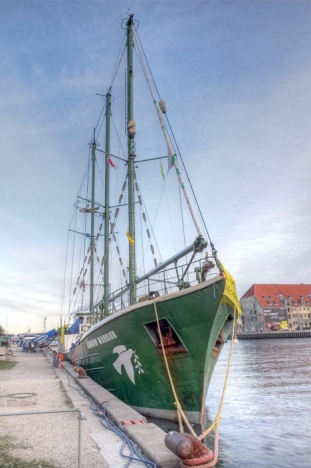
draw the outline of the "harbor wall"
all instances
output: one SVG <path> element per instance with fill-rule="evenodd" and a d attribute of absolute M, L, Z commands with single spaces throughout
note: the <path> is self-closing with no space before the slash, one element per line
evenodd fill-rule
<path fill-rule="evenodd" d="M 309 329 L 310 330 L 300 331 L 282 331 L 255 333 L 241 333 L 237 334 L 237 338 L 240 339 L 271 339 L 294 338 L 304 338 L 311 337 L 311 330 Z"/>

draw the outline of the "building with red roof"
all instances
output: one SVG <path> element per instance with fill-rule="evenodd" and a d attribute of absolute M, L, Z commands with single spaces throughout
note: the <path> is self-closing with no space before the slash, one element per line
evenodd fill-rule
<path fill-rule="evenodd" d="M 241 298 L 240 301 L 243 313 L 242 314 L 243 330 L 245 333 L 273 331 L 281 329 L 300 330 L 311 328 L 311 284 L 254 284 L 249 289 Z"/>

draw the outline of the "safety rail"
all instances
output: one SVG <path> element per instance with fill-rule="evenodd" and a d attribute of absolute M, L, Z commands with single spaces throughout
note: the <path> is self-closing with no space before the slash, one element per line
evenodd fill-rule
<path fill-rule="evenodd" d="M 203 281 L 201 276 L 202 266 L 202 259 L 199 259 L 191 262 L 191 272 L 189 269 L 189 263 L 180 264 L 162 270 L 151 277 L 144 279 L 141 283 L 137 284 L 136 289 L 137 301 L 142 300 L 148 296 L 152 292 L 156 292 L 160 295 L 163 296 L 176 291 L 190 287 Z M 109 298 L 110 306 L 110 313 L 113 313 L 130 305 L 129 300 L 129 286 L 125 286 L 111 293 Z M 218 274 L 217 268 L 214 268 L 206 277 L 205 279 L 210 278 Z M 95 314 L 101 315 L 101 300 L 95 307 Z"/>
<path fill-rule="evenodd" d="M 79 409 L 57 409 L 55 410 L 36 411 L 26 412 L 22 412 L 4 413 L 0 413 L 0 417 L 19 416 L 45 414 L 62 413 L 77 412 L 78 414 L 78 422 L 79 420 L 78 429 L 78 468 L 81 468 L 81 421 L 84 419 L 83 415 Z"/>

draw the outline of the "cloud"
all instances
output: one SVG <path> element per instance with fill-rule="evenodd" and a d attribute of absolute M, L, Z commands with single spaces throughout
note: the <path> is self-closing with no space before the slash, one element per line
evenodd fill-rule
<path fill-rule="evenodd" d="M 310 276 L 310 129 L 310 7 L 306 2 L 279 4 L 275 2 L 253 2 L 247 9 L 238 2 L 148 2 L 133 2 L 132 10 L 141 22 L 138 30 L 162 96 L 166 99 L 170 119 L 206 222 L 221 259 L 236 278 L 240 295 L 254 282 L 306 282 Z M 40 332 L 45 316 L 53 328 L 60 315 L 67 228 L 72 215 L 73 205 L 86 165 L 92 132 L 104 103 L 95 93 L 104 94 L 108 89 L 124 32 L 119 26 L 126 13 L 123 2 L 82 2 L 1 2 L 0 7 L 2 32 L 1 53 L 2 70 L 1 99 L 3 110 L 0 120 L 1 131 L 1 193 L 2 297 L 0 321 L 5 322 L 7 313 L 17 330 L 32 324 Z M 151 99 L 139 81 L 140 96 L 135 103 L 137 122 L 137 149 L 139 157 L 163 153 L 166 144 L 156 145 L 152 133 L 160 134 L 159 124 L 137 109 Z M 153 194 L 150 181 L 161 183 L 160 168 L 154 165 L 149 172 L 140 166 L 138 170 L 144 195 Z M 170 216 L 166 215 L 160 238 L 178 244 L 181 234 L 175 225 L 174 204 Z M 124 89 L 122 73 L 116 82 L 116 88 Z M 124 113 L 117 123 L 118 128 L 124 128 Z M 150 213 L 153 220 L 157 207 L 155 201 Z M 172 188 L 168 180 L 168 199 Z"/>

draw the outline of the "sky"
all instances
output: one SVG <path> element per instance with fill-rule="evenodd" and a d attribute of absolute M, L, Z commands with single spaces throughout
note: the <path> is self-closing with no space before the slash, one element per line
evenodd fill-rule
<path fill-rule="evenodd" d="M 129 10 L 139 22 L 139 34 L 158 86 L 169 107 L 170 120 L 198 200 L 220 259 L 234 276 L 241 297 L 253 283 L 310 283 L 311 261 L 310 242 L 311 210 L 310 168 L 311 135 L 311 3 L 307 1 L 148 1 L 2 1 L 0 5 L 0 51 L 1 55 L 0 86 L 1 118 L 0 127 L 1 168 L 0 173 L 1 250 L 0 323 L 10 333 L 41 332 L 45 316 L 47 330 L 59 325 L 67 234 L 77 190 L 83 175 L 88 154 L 88 146 L 102 106 L 100 95 L 107 92 L 124 32 L 120 27 Z"/>

